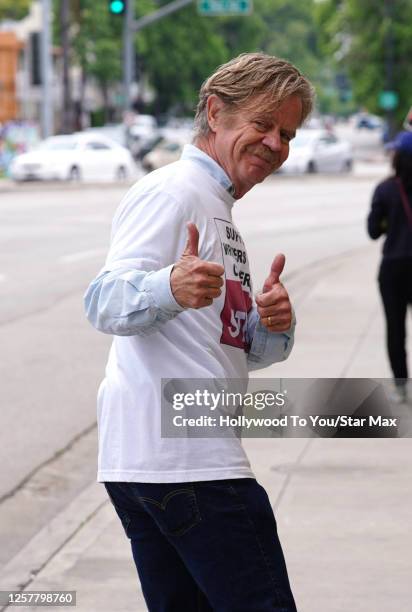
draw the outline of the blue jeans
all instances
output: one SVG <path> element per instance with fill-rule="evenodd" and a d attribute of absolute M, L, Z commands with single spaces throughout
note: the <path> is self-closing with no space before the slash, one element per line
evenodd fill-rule
<path fill-rule="evenodd" d="M 153 612 L 297 612 L 290 586 L 285 563 L 277 532 L 275 518 L 266 492 L 253 478 L 238 479 L 181 483 L 154 483 L 106 482 L 105 486 L 131 544 L 134 558 L 148 610 Z"/>

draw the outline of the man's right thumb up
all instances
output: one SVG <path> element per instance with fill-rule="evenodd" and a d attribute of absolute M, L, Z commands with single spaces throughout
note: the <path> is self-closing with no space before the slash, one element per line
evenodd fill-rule
<path fill-rule="evenodd" d="M 184 251 L 182 256 L 193 256 L 198 257 L 199 233 L 197 227 L 194 223 L 191 222 L 187 224 L 187 228 L 188 236 Z"/>

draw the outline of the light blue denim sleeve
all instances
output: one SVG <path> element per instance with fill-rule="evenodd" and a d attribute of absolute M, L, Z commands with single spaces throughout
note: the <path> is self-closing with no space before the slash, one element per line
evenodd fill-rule
<path fill-rule="evenodd" d="M 248 318 L 248 332 L 249 336 L 252 340 L 251 347 L 247 357 L 248 369 L 250 371 L 261 369 L 267 367 L 273 363 L 282 361 L 287 359 L 293 347 L 294 341 L 294 333 L 296 322 L 294 311 L 293 311 L 291 328 L 287 331 L 278 333 L 268 331 L 266 327 L 261 323 L 259 315 L 255 306 Z"/>
<path fill-rule="evenodd" d="M 145 336 L 155 332 L 166 322 L 179 314 L 185 309 L 177 303 L 172 293 L 170 285 L 170 276 L 173 264 L 157 271 L 150 272 L 120 268 L 113 271 L 104 271 L 94 279 L 88 288 L 84 297 L 85 308 L 87 317 L 90 322 L 95 328 L 104 333 L 122 336 L 140 335 Z"/>

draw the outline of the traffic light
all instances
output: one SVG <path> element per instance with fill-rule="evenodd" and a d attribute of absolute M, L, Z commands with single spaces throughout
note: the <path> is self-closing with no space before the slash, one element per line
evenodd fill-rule
<path fill-rule="evenodd" d="M 42 84 L 41 64 L 40 51 L 41 44 L 39 32 L 30 32 L 30 62 L 31 84 L 34 86 L 38 86 Z"/>
<path fill-rule="evenodd" d="M 125 13 L 126 7 L 126 0 L 109 0 L 108 4 L 109 12 L 110 14 L 115 15 L 122 15 Z"/>

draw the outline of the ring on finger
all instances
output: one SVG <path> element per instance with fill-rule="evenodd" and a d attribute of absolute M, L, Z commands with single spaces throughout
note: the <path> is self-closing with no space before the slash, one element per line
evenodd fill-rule
<path fill-rule="evenodd" d="M 271 326 L 272 324 L 271 316 L 268 316 L 268 325 Z"/>

